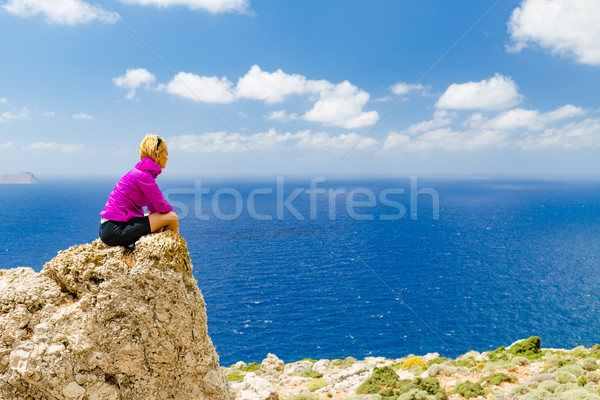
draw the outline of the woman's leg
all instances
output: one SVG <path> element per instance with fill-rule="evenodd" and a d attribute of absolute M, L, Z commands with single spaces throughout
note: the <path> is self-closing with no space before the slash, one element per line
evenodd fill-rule
<path fill-rule="evenodd" d="M 106 244 L 112 246 L 129 246 L 135 243 L 140 238 L 145 235 L 151 233 L 149 217 L 134 217 L 127 221 L 109 221 L 102 223 L 99 232 L 101 240 Z"/>
<path fill-rule="evenodd" d="M 166 213 L 153 213 L 147 216 L 149 219 L 151 232 L 156 232 L 160 231 L 169 230 L 179 233 L 178 218 L 174 211 Z"/>

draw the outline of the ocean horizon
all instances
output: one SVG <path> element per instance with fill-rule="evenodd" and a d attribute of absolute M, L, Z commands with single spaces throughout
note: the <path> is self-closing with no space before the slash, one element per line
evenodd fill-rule
<path fill-rule="evenodd" d="M 453 358 L 472 349 L 490 350 L 533 335 L 541 337 L 543 347 L 591 346 L 598 342 L 600 323 L 592 317 L 600 307 L 600 275 L 596 273 L 600 251 L 600 178 L 592 176 L 568 177 L 371 177 L 289 176 L 185 178 L 161 176 L 156 180 L 180 216 L 181 235 L 186 239 L 197 279 L 207 304 L 208 330 L 224 366 L 239 361 L 260 361 L 272 352 L 287 362 L 309 357 L 314 359 L 377 356 L 393 357 L 434 352 Z M 37 271 L 60 250 L 97 239 L 100 213 L 118 177 L 93 179 L 42 177 L 37 185 L 0 185 L 0 268 L 30 267 Z"/>

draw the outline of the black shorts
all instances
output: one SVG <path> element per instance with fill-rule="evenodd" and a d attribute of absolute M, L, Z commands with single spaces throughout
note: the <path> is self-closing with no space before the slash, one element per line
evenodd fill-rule
<path fill-rule="evenodd" d="M 149 218 L 147 215 L 143 217 L 135 217 L 127 221 L 115 221 L 109 220 L 101 224 L 99 230 L 99 236 L 104 243 L 110 246 L 130 246 L 143 236 L 151 233 Z"/>

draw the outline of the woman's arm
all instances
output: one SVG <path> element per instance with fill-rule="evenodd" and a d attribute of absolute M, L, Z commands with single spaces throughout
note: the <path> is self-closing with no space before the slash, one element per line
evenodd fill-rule
<path fill-rule="evenodd" d="M 154 179 L 149 175 L 144 174 L 139 177 L 138 181 L 138 185 L 140 189 L 146 198 L 149 203 L 148 207 L 148 211 L 151 213 L 157 212 L 166 213 L 174 210 L 173 209 L 163 196 Z"/>

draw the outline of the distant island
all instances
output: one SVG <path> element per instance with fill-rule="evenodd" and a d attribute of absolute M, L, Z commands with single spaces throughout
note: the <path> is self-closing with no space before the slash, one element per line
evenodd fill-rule
<path fill-rule="evenodd" d="M 37 179 L 32 173 L 28 172 L 21 172 L 13 174 L 0 174 L 0 184 L 33 184 L 38 183 Z"/>

